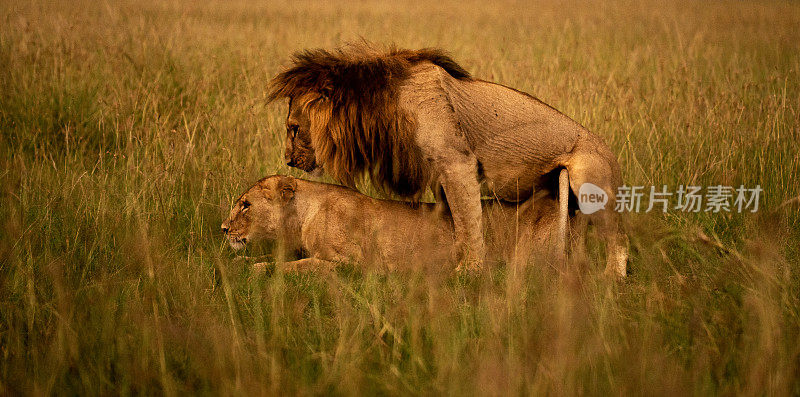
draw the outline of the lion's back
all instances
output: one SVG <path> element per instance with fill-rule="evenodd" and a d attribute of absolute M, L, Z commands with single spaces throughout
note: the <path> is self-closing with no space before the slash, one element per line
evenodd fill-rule
<path fill-rule="evenodd" d="M 405 106 L 412 108 L 420 124 L 417 129 L 418 139 L 423 145 L 443 144 L 461 146 L 473 153 L 480 164 L 485 179 L 492 184 L 492 189 L 501 197 L 508 200 L 524 200 L 534 187 L 540 186 L 542 176 L 563 164 L 564 157 L 576 147 L 582 136 L 592 134 L 570 118 L 528 94 L 497 84 L 479 80 L 454 78 L 437 66 L 429 64 L 415 67 L 400 95 L 405 99 Z M 449 133 L 457 136 L 442 136 L 449 134 L 438 124 L 442 120 L 446 120 L 457 128 Z"/>

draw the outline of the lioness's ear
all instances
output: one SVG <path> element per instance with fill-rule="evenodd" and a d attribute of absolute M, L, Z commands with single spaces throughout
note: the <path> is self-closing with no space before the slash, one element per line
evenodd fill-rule
<path fill-rule="evenodd" d="M 295 178 L 290 176 L 286 176 L 280 178 L 278 182 L 278 191 L 280 199 L 284 203 L 288 203 L 294 196 L 297 185 Z"/>

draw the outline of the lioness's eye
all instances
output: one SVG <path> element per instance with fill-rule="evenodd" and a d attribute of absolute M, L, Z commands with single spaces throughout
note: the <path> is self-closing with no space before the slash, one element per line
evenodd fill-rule
<path fill-rule="evenodd" d="M 249 201 L 245 201 L 243 202 L 242 203 L 242 210 L 243 212 L 250 208 L 250 203 Z"/>

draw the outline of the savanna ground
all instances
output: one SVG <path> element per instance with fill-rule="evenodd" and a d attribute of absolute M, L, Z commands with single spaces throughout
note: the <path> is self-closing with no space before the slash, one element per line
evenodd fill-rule
<path fill-rule="evenodd" d="M 422 3 L 193 2 L 148 0 L 143 2 L 54 2 L 2 1 L 0 16 L 0 394 L 216 393 L 227 394 L 329 393 L 510 394 L 534 392 L 561 394 L 800 394 L 800 226 L 798 222 L 800 111 L 800 4 L 788 2 L 493 2 L 489 4 L 444 0 Z M 284 103 L 265 104 L 265 87 L 296 49 L 332 46 L 360 38 L 407 47 L 442 46 L 476 76 L 531 92 L 604 137 L 618 156 L 628 185 L 761 185 L 764 190 L 759 213 L 640 214 L 627 217 L 631 241 L 630 276 L 620 283 L 602 277 L 602 250 L 593 244 L 588 259 L 563 265 L 536 263 L 524 268 L 505 266 L 470 275 L 367 271 L 347 267 L 331 275 L 256 274 L 227 247 L 218 228 L 233 199 L 256 179 L 272 173 L 300 174 L 282 164 Z"/>

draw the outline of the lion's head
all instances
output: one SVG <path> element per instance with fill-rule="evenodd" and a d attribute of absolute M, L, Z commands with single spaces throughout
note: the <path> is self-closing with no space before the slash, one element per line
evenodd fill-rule
<path fill-rule="evenodd" d="M 226 236 L 231 247 L 236 250 L 242 249 L 249 241 L 270 240 L 278 239 L 284 219 L 286 208 L 293 199 L 297 184 L 294 177 L 275 175 L 260 180 L 237 199 L 227 219 L 222 223 L 221 228 Z"/>
<path fill-rule="evenodd" d="M 431 175 L 415 142 L 415 121 L 398 106 L 398 87 L 409 74 L 411 66 L 423 62 L 429 62 L 441 67 L 454 77 L 469 80 L 469 74 L 443 52 L 435 49 L 405 50 L 391 48 L 385 52 L 362 43 L 331 51 L 319 49 L 301 52 L 294 55 L 292 67 L 276 76 L 271 83 L 269 99 L 289 98 L 289 113 L 286 121 L 287 139 L 285 157 L 287 164 L 310 172 L 320 166 L 340 182 L 352 187 L 362 175 L 368 174 L 376 185 L 388 192 L 408 197 L 419 197 L 429 184 Z"/>
<path fill-rule="evenodd" d="M 308 112 L 301 106 L 292 106 L 293 100 L 290 100 L 289 109 L 289 113 L 286 120 L 286 129 L 287 135 L 284 155 L 286 164 L 292 167 L 295 167 L 307 172 L 311 172 L 318 168 L 315 155 L 316 156 L 311 140 L 310 127 L 311 121 Z M 305 98 L 302 97 L 297 100 L 298 103 L 305 103 Z"/>

